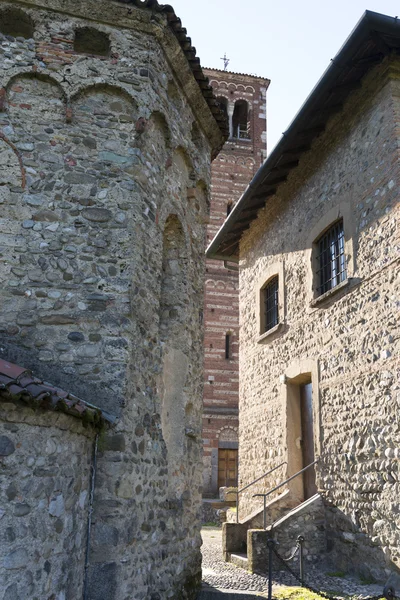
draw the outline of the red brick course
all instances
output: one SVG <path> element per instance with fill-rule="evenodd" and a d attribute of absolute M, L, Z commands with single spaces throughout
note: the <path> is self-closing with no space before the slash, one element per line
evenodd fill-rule
<path fill-rule="evenodd" d="M 222 431 L 228 428 L 238 430 L 239 333 L 238 272 L 226 269 L 220 261 L 208 260 L 206 266 L 205 301 L 204 382 L 204 411 L 203 416 L 204 496 L 214 496 L 218 495 L 218 457 L 219 437 Z M 270 81 L 266 79 L 216 70 L 205 70 L 217 97 L 224 97 L 232 104 L 237 100 L 247 100 L 249 105 L 250 139 L 242 139 L 230 138 L 212 165 L 212 180 L 210 222 L 207 228 L 207 238 L 210 242 L 226 218 L 228 204 L 236 203 L 265 158 L 266 152 L 266 92 Z M 225 335 L 231 333 L 231 356 L 228 360 L 225 356 Z"/>

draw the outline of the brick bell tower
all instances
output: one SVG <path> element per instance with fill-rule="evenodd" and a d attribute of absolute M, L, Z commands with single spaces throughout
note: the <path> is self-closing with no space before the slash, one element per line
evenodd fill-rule
<path fill-rule="evenodd" d="M 204 343 L 205 361 L 204 365 L 203 454 L 204 468 L 203 497 L 216 498 L 221 486 L 236 486 L 238 469 L 238 434 L 239 418 L 238 403 L 239 381 L 239 331 L 238 272 L 234 265 L 225 265 L 221 261 L 207 260 L 205 286 L 205 338 Z M 213 69 L 205 69 L 204 73 L 209 79 L 215 95 L 228 116 L 230 136 L 219 155 L 212 164 L 210 223 L 207 229 L 207 240 L 211 241 L 266 157 L 266 94 L 271 80 L 248 75 Z"/>

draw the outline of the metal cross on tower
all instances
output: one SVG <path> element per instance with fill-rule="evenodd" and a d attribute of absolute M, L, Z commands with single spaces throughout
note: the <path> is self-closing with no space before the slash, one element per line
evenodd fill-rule
<path fill-rule="evenodd" d="M 230 61 L 231 60 L 227 58 L 226 53 L 225 51 L 224 57 L 220 59 L 224 61 L 224 70 L 226 71 Z"/>

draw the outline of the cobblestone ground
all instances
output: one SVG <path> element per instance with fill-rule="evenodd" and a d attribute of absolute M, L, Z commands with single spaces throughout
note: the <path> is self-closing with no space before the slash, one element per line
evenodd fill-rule
<path fill-rule="evenodd" d="M 246 571 L 222 560 L 222 529 L 207 527 L 202 530 L 203 544 L 202 548 L 203 562 L 203 584 L 205 588 L 209 586 L 223 590 L 257 592 L 263 596 L 267 595 L 268 581 L 266 577 L 251 574 Z M 325 572 L 318 571 L 307 565 L 305 571 L 306 582 L 310 583 L 314 588 L 341 596 L 356 596 L 363 597 L 380 595 L 383 589 L 383 585 L 372 584 L 363 586 L 357 578 L 330 576 Z M 279 565 L 275 565 L 273 585 L 297 586 L 298 582 L 288 573 L 279 570 Z"/>

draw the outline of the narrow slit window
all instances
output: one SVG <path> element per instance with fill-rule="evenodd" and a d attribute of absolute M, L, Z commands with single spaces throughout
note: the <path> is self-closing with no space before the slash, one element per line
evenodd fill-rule
<path fill-rule="evenodd" d="M 232 202 L 230 202 L 227 204 L 227 208 L 226 212 L 227 216 L 229 216 L 232 210 L 233 206 Z"/>
<path fill-rule="evenodd" d="M 279 322 L 279 276 L 274 276 L 267 284 L 263 289 L 264 305 L 264 333 L 275 327 Z"/>
<path fill-rule="evenodd" d="M 330 227 L 316 242 L 316 247 L 317 253 L 316 257 L 317 273 L 317 296 L 322 295 L 346 280 L 347 276 L 345 253 L 345 246 L 343 220 L 340 220 Z"/>
<path fill-rule="evenodd" d="M 228 332 L 225 336 L 225 359 L 231 359 L 231 350 L 232 352 L 231 345 L 231 334 L 229 333 Z"/>

